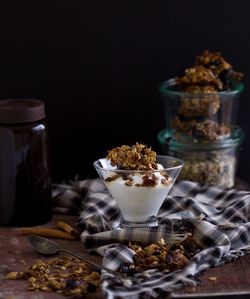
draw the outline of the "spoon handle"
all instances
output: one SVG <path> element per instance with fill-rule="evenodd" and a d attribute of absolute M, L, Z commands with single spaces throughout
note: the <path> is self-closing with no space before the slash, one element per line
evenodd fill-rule
<path fill-rule="evenodd" d="M 123 274 L 107 268 L 105 266 L 99 265 L 91 261 L 85 257 L 77 253 L 70 251 L 69 251 L 65 249 L 61 248 L 57 250 L 59 250 L 74 256 L 80 259 L 94 267 L 98 269 L 104 270 L 105 271 L 115 276 L 115 277 L 119 277 L 120 279 L 124 279 L 129 280 L 127 279 L 134 280 L 135 280 L 134 277 L 130 277 Z"/>

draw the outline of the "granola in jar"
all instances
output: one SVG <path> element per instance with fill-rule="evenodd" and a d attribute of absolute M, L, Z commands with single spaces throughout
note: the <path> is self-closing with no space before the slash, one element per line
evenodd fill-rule
<path fill-rule="evenodd" d="M 237 164 L 240 148 L 241 145 L 245 137 L 244 133 L 240 127 L 234 127 L 229 138 L 223 142 L 219 141 L 211 142 L 212 141 L 202 142 L 185 142 L 179 141 L 173 133 L 167 129 L 163 130 L 158 133 L 158 140 L 164 153 L 167 154 L 178 157 L 184 160 L 184 165 L 178 179 L 198 182 L 207 185 L 215 185 L 230 188 L 234 186 L 235 182 L 235 177 L 237 169 Z"/>
<path fill-rule="evenodd" d="M 207 50 L 196 57 L 194 65 L 186 69 L 177 76 L 174 81 L 175 85 L 174 88 L 172 84 L 166 94 L 166 98 L 170 98 L 170 101 L 165 104 L 169 106 L 177 104 L 177 108 L 170 107 L 164 108 L 169 112 L 166 112 L 167 126 L 171 127 L 176 134 L 177 138 L 183 138 L 185 141 L 185 136 L 199 138 L 199 141 L 214 141 L 226 138 L 230 135 L 232 125 L 234 121 L 234 111 L 237 104 L 238 94 L 243 90 L 241 86 L 238 91 L 235 86 L 242 80 L 243 74 L 235 71 L 230 63 L 218 52 L 210 52 Z M 164 86 L 161 90 L 164 99 L 165 93 Z M 170 93 L 173 88 L 173 94 Z"/>
<path fill-rule="evenodd" d="M 193 138 L 194 141 L 201 139 L 204 141 L 216 141 L 221 139 L 222 137 L 229 136 L 231 131 L 229 127 L 225 125 L 219 125 L 216 121 L 208 120 L 201 121 L 201 122 L 194 118 L 191 118 L 187 120 L 182 120 L 179 118 L 177 116 L 173 122 L 173 125 L 176 129 L 176 134 L 175 134 L 178 140 L 178 136 L 179 132 L 184 133 Z"/>
<path fill-rule="evenodd" d="M 187 180 L 199 182 L 199 183 L 209 185 L 216 185 L 225 187 L 229 188 L 234 186 L 236 165 L 236 158 L 230 154 L 231 150 L 224 150 L 220 151 L 212 152 L 209 156 L 203 157 L 197 153 L 192 153 L 188 156 L 186 156 L 185 164 L 182 171 L 180 175 L 180 180 Z"/>
<path fill-rule="evenodd" d="M 220 107 L 220 101 L 219 96 L 215 94 L 217 91 L 214 86 L 203 86 L 191 85 L 185 88 L 185 93 L 192 94 L 191 96 L 182 97 L 180 103 L 179 110 L 179 114 L 188 117 L 195 117 L 200 115 L 209 117 L 217 113 Z M 195 93 L 198 96 L 194 96 Z"/>

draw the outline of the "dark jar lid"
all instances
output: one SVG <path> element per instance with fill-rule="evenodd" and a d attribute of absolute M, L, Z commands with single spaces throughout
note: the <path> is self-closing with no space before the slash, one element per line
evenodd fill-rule
<path fill-rule="evenodd" d="M 12 124 L 32 122 L 44 119 L 45 117 L 45 109 L 44 104 L 41 100 L 33 99 L 25 99 L 19 98 L 21 99 L 6 99 L 0 100 L 0 123 L 5 124 Z"/>

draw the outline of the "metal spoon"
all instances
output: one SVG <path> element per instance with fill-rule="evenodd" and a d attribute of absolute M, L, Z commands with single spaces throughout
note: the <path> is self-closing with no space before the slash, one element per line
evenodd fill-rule
<path fill-rule="evenodd" d="M 60 247 L 55 243 L 45 238 L 37 236 L 38 235 L 31 235 L 27 237 L 27 239 L 31 247 L 36 251 L 41 254 L 46 255 L 52 255 L 57 253 L 60 251 L 67 253 L 76 257 L 80 259 L 94 267 L 94 268 L 103 270 L 123 280 L 134 280 L 137 278 L 133 277 L 130 277 L 118 272 L 109 269 L 104 266 L 100 265 L 98 265 L 95 263 L 89 260 L 85 257 L 74 252 L 65 249 Z"/>

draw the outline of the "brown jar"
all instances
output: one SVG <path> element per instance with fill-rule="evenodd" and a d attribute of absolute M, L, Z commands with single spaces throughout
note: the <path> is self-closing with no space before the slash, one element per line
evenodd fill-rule
<path fill-rule="evenodd" d="M 0 225 L 30 226 L 45 223 L 51 219 L 51 182 L 48 168 L 47 141 L 47 128 L 44 104 L 42 101 L 34 99 L 8 99 L 6 100 L 0 100 Z"/>

